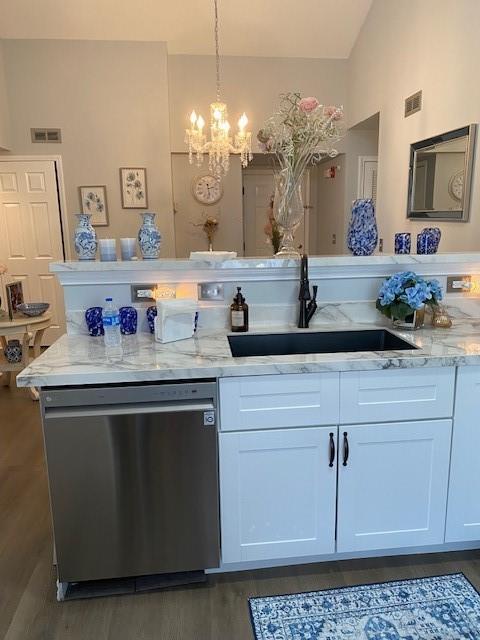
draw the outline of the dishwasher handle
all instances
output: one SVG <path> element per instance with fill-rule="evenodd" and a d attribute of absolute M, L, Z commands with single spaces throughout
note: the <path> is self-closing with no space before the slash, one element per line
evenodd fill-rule
<path fill-rule="evenodd" d="M 197 402 L 193 403 L 189 402 L 159 403 L 150 402 L 148 403 L 131 403 L 123 405 L 117 405 L 85 406 L 81 408 L 49 407 L 45 408 L 45 418 L 66 418 L 106 416 L 173 413 L 184 412 L 215 412 L 215 405 L 211 402 Z"/>

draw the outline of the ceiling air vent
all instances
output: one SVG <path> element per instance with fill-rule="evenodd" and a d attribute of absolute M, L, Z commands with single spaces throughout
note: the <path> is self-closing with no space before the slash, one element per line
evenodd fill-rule
<path fill-rule="evenodd" d="M 422 106 L 422 91 L 419 91 L 405 99 L 405 118 L 421 110 Z"/>
<path fill-rule="evenodd" d="M 61 143 L 62 140 L 61 135 L 61 129 L 51 128 L 46 129 L 44 128 L 31 128 L 31 139 L 33 143 Z"/>

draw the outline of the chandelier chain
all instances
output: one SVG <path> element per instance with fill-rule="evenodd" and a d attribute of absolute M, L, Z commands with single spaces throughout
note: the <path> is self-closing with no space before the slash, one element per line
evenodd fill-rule
<path fill-rule="evenodd" d="M 219 43 L 219 37 L 218 14 L 218 7 L 217 0 L 214 0 L 214 4 L 215 24 L 214 28 L 215 42 L 216 68 L 216 96 L 217 102 L 220 102 L 220 66 Z"/>

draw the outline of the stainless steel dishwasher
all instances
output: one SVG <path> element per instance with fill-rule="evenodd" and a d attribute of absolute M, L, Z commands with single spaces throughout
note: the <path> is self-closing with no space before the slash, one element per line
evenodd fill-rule
<path fill-rule="evenodd" d="M 40 393 L 59 582 L 71 582 L 189 571 L 215 567 L 219 564 L 218 450 L 216 422 L 216 385 L 214 381 L 192 383 L 144 384 L 122 386 L 51 388 Z"/>

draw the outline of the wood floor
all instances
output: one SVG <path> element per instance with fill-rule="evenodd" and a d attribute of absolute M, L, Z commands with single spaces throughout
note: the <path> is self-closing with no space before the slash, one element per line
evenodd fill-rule
<path fill-rule="evenodd" d="M 253 572 L 246 572 L 210 577 L 208 585 L 140 595 L 60 603 L 56 602 L 47 488 L 38 407 L 24 390 L 0 388 L 0 639 L 13 640 L 251 640 L 253 636 L 250 625 L 247 600 L 249 596 L 296 592 L 462 571 L 480 589 L 480 552 L 470 552 L 336 562 Z"/>

